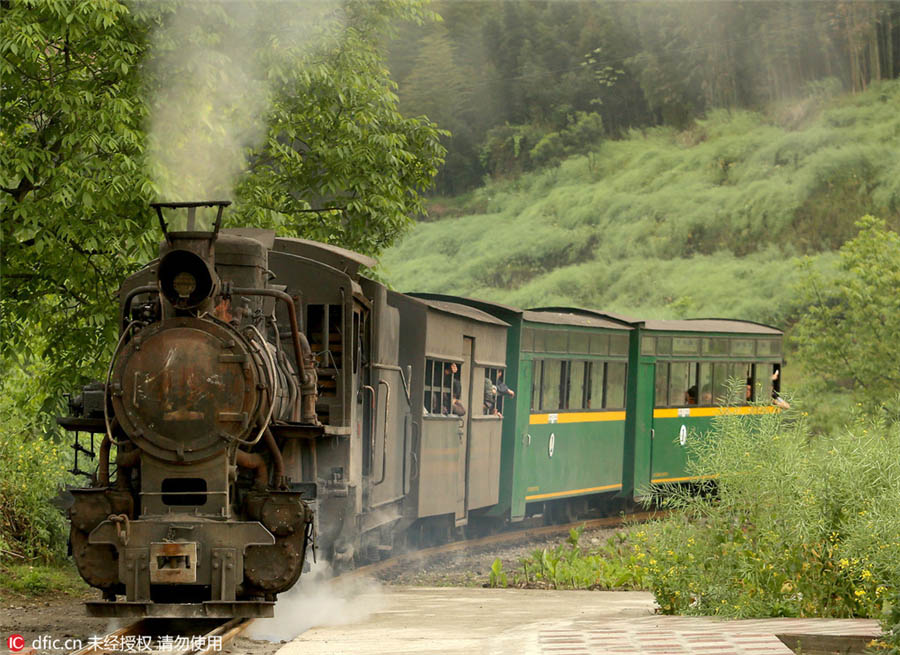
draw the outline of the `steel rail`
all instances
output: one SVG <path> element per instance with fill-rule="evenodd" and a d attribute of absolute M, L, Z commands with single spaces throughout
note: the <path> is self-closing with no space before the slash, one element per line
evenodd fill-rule
<path fill-rule="evenodd" d="M 166 655 L 208 655 L 222 650 L 252 623 L 253 618 L 233 618 L 222 620 L 220 624 L 202 634 L 195 635 L 200 638 L 198 646 L 179 649 L 165 649 Z M 121 648 L 115 646 L 123 637 L 132 636 L 150 635 L 157 638 L 161 635 L 160 626 L 164 624 L 167 619 L 140 619 L 140 620 L 111 632 L 103 637 L 99 644 L 95 645 L 89 644 L 73 652 L 69 655 L 114 655 L 121 652 Z M 221 646 L 214 646 L 210 644 L 210 637 L 219 637 L 221 641 Z M 109 643 L 114 647 L 107 648 L 103 647 L 104 642 Z M 175 637 L 184 636 L 178 634 L 170 634 L 169 636 Z M 183 623 L 186 619 L 171 619 Z M 154 653 L 162 652 L 157 649 L 149 652 Z"/>
<path fill-rule="evenodd" d="M 450 553 L 519 541 L 536 537 L 558 534 L 567 534 L 570 530 L 583 526 L 587 529 L 610 528 L 619 527 L 631 522 L 639 523 L 665 517 L 668 512 L 664 510 L 655 510 L 628 514 L 620 516 L 581 520 L 569 523 L 510 530 L 480 538 L 455 541 L 440 545 L 411 551 L 394 556 L 382 561 L 362 566 L 340 574 L 335 578 L 348 579 L 374 574 L 416 561 Z"/>

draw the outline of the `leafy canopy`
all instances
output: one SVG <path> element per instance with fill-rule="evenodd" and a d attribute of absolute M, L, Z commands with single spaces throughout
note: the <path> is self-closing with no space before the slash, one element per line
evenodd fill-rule
<path fill-rule="evenodd" d="M 10 0 L 0 26 L 0 71 L 4 90 L 0 115 L 2 243 L 2 356 L 5 367 L 45 356 L 55 361 L 54 384 L 67 388 L 80 374 L 98 375 L 115 336 L 115 291 L 121 280 L 153 255 L 159 235 L 147 203 L 157 198 L 159 188 L 149 174 L 147 126 L 161 79 L 148 71 L 153 30 L 163 27 L 183 9 L 210 15 L 185 37 L 191 42 L 171 44 L 186 49 L 216 41 L 214 26 L 230 22 L 223 17 L 235 4 L 129 3 L 114 0 Z M 420 192 L 429 186 L 444 155 L 434 123 L 403 117 L 379 47 L 397 20 L 423 21 L 429 17 L 421 0 L 367 3 L 348 0 L 334 9 L 340 16 L 323 48 L 299 49 L 271 37 L 258 57 L 272 66 L 261 69 L 275 81 L 260 146 L 248 154 L 249 171 L 237 181 L 233 223 L 277 227 L 284 234 L 325 240 L 375 255 L 409 227 L 411 214 L 422 211 Z M 248 3 L 250 9 L 265 13 L 267 3 Z"/>
<path fill-rule="evenodd" d="M 36 343 L 31 332 L 45 333 L 48 356 L 65 358 L 70 367 L 90 366 L 116 330 L 108 318 L 112 312 L 115 283 L 149 253 L 154 236 L 142 211 L 154 191 L 141 166 L 145 105 L 138 95 L 137 72 L 146 30 L 135 22 L 124 4 L 107 0 L 73 2 L 12 2 L 5 9 L 0 31 L 0 71 L 4 90 L 0 115 L 0 144 L 4 166 L 0 175 L 3 258 L 2 282 L 3 354 L 26 351 Z"/>
<path fill-rule="evenodd" d="M 875 404 L 896 403 L 900 397 L 900 293 L 900 235 L 888 228 L 883 220 L 866 216 L 857 222 L 859 234 L 840 249 L 837 275 L 830 279 L 810 270 L 801 289 L 809 309 L 796 326 L 800 354 L 823 379 L 833 381 L 849 381 L 867 402 Z"/>

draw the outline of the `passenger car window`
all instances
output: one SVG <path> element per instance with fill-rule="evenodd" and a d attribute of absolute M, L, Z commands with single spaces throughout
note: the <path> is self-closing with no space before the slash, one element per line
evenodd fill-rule
<path fill-rule="evenodd" d="M 627 364 L 623 362 L 608 362 L 606 366 L 607 369 L 605 389 L 604 408 L 611 409 L 624 409 L 625 405 L 625 390 L 626 382 Z"/>
<path fill-rule="evenodd" d="M 543 361 L 543 366 L 541 390 L 541 402 L 540 407 L 542 411 L 554 411 L 560 409 L 560 396 L 561 376 L 563 368 L 561 360 L 556 360 L 548 359 Z"/>
<path fill-rule="evenodd" d="M 656 362 L 655 385 L 655 407 L 663 407 L 667 406 L 668 378 L 669 362 Z"/>

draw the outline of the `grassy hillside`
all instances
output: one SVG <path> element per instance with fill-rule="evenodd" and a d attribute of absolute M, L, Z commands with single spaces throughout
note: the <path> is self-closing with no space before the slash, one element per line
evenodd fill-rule
<path fill-rule="evenodd" d="M 830 98 L 823 93 L 762 113 L 716 111 L 685 132 L 663 128 L 632 133 L 627 140 L 601 142 L 589 155 L 568 159 L 558 166 L 511 180 L 493 181 L 464 197 L 433 201 L 431 221 L 420 223 L 399 245 L 382 255 L 382 273 L 397 289 L 455 293 L 526 306 L 554 303 L 596 307 L 650 317 L 709 316 L 740 317 L 781 324 L 797 310 L 792 289 L 802 257 L 811 256 L 816 267 L 827 267 L 833 259 L 831 252 L 855 233 L 854 220 L 867 213 L 884 216 L 895 229 L 900 223 L 900 81 L 876 85 L 863 94 Z"/>

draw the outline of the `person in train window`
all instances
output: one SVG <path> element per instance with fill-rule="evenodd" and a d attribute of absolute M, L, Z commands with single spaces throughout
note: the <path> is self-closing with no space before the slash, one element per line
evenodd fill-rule
<path fill-rule="evenodd" d="M 497 387 L 492 382 L 489 377 L 484 377 L 483 415 L 489 415 L 496 413 Z"/>
<path fill-rule="evenodd" d="M 498 398 L 504 396 L 515 397 L 515 392 L 510 388 L 506 385 L 503 379 L 503 372 L 501 369 L 497 374 L 497 381 L 496 386 L 497 394 Z"/>
<path fill-rule="evenodd" d="M 691 405 L 697 405 L 697 385 L 693 385 L 686 391 L 685 396 L 685 400 L 686 404 Z"/>
<path fill-rule="evenodd" d="M 507 386 L 503 379 L 503 371 L 499 370 L 497 373 L 496 392 L 496 405 L 495 414 L 502 418 L 503 404 L 504 396 L 515 397 L 515 392 L 511 388 Z"/>
<path fill-rule="evenodd" d="M 780 384 L 779 380 L 780 370 L 776 365 L 774 372 L 771 378 L 772 382 L 772 399 L 774 405 L 782 409 L 790 409 L 790 404 L 780 396 Z"/>
<path fill-rule="evenodd" d="M 461 384 L 458 367 L 456 363 L 451 363 L 445 367 L 445 377 L 444 384 L 445 388 L 449 388 L 451 392 L 449 403 L 445 403 L 444 410 L 444 414 L 453 414 L 459 416 L 465 415 L 466 410 L 461 401 Z"/>

